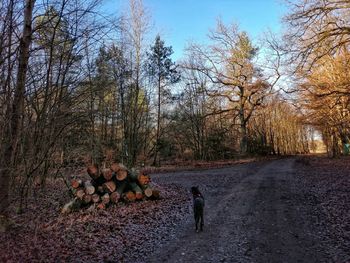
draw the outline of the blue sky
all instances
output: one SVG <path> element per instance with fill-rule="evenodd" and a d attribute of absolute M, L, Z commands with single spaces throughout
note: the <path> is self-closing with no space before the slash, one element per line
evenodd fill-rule
<path fill-rule="evenodd" d="M 245 30 L 256 41 L 263 32 L 270 29 L 278 34 L 281 29 L 281 19 L 286 9 L 281 0 L 144 0 L 144 4 L 151 16 L 154 24 L 153 35 L 160 33 L 161 37 L 165 39 L 166 45 L 172 45 L 174 52 L 173 59 L 181 58 L 184 48 L 189 41 L 194 41 L 205 44 L 208 28 L 215 28 L 216 18 L 221 17 L 225 23 L 229 23 L 234 22 L 238 24 L 241 30 Z M 111 13 L 120 13 L 127 8 L 129 0 L 110 0 L 106 2 L 106 6 Z"/>

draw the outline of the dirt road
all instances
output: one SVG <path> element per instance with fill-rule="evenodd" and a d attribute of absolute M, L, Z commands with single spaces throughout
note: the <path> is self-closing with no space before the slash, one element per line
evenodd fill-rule
<path fill-rule="evenodd" d="M 225 168 L 207 170 L 170 173 L 153 175 L 154 181 L 164 184 L 180 184 L 188 189 L 194 185 L 201 189 L 206 199 L 205 214 L 205 228 L 203 232 L 195 233 L 191 207 L 187 219 L 174 236 L 147 259 L 146 262 L 325 262 L 324 252 L 320 246 L 317 233 L 318 229 L 313 225 L 314 219 L 310 213 L 310 208 L 305 196 L 293 178 L 295 172 L 293 166 L 295 160 L 292 158 L 263 162 L 252 163 Z"/>

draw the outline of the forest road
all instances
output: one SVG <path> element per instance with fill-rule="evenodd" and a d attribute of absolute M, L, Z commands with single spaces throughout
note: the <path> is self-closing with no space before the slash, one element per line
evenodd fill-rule
<path fill-rule="evenodd" d="M 181 225 L 172 240 L 159 246 L 156 252 L 150 255 L 145 262 L 286 262 L 324 262 L 323 252 L 318 239 L 317 230 L 313 224 L 313 220 L 304 190 L 293 179 L 296 171 L 294 167 L 295 157 L 277 160 L 257 162 L 222 168 L 197 171 L 176 172 L 163 174 L 157 174 L 152 176 L 155 182 L 165 184 L 178 184 L 188 189 L 192 186 L 198 186 L 205 197 L 205 226 L 203 232 L 195 233 L 192 207 L 189 207 L 189 213 L 185 222 Z"/>

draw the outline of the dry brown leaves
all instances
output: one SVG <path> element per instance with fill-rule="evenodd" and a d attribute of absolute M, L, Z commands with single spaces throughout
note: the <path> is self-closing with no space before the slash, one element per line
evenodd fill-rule
<path fill-rule="evenodd" d="M 312 200 L 319 223 L 323 228 L 326 235 L 331 237 L 330 244 L 335 247 L 333 258 L 334 262 L 340 262 L 336 255 L 342 252 L 349 253 L 350 249 L 350 157 L 344 157 L 333 159 L 322 157 L 313 157 L 309 156 L 297 160 L 297 164 L 299 173 L 299 177 L 304 184 L 306 189 L 311 190 L 308 194 Z"/>
<path fill-rule="evenodd" d="M 35 197 L 28 199 L 28 207 L 23 215 L 12 213 L 13 227 L 6 233 L 0 236 L 0 262 L 121 262 L 137 258 L 141 259 L 155 248 L 155 242 L 159 242 L 157 237 L 161 231 L 163 236 L 181 221 L 185 215 L 189 213 L 188 208 L 189 197 L 184 190 L 176 186 L 158 186 L 162 194 L 161 199 L 154 201 L 147 200 L 128 204 L 119 204 L 102 211 L 84 209 L 78 212 L 65 215 L 60 215 L 60 209 L 70 198 L 62 180 L 54 180 L 49 182 L 45 192 L 41 192 Z"/>

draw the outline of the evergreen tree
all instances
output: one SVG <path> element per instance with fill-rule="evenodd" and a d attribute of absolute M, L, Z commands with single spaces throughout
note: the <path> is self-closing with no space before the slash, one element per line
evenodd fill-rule
<path fill-rule="evenodd" d="M 154 45 L 151 48 L 150 52 L 147 52 L 147 57 L 146 70 L 152 81 L 155 85 L 157 90 L 157 116 L 156 139 L 154 151 L 154 158 L 153 165 L 159 164 L 158 155 L 160 143 L 161 125 L 161 106 L 164 99 L 165 98 L 170 95 L 169 86 L 179 81 L 180 77 L 176 64 L 172 61 L 171 56 L 173 53 L 172 46 L 167 47 L 164 42 L 157 34 Z"/>

